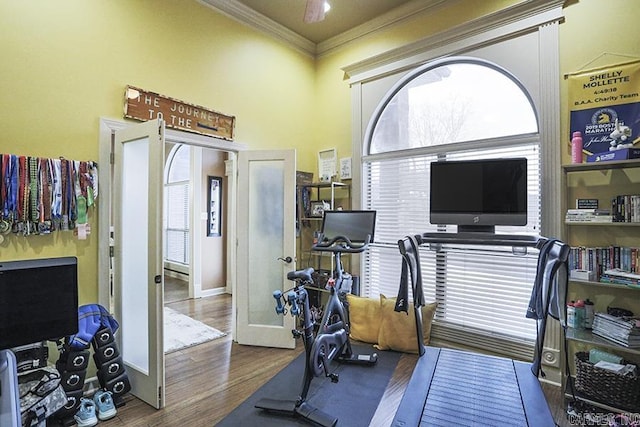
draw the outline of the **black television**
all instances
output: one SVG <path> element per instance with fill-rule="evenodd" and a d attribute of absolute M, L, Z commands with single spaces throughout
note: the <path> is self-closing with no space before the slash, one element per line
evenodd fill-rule
<path fill-rule="evenodd" d="M 495 226 L 522 226 L 527 224 L 527 158 L 500 158 L 495 159 L 440 161 L 432 162 L 430 169 L 430 223 L 441 225 L 458 225 L 458 232 L 495 232 Z"/>
<path fill-rule="evenodd" d="M 333 211 L 325 211 L 323 215 L 322 229 L 321 231 L 326 241 L 339 236 L 347 237 L 351 242 L 360 244 L 373 242 L 375 227 L 376 211 L 372 210 L 335 210 Z"/>
<path fill-rule="evenodd" d="M 36 259 L 0 262 L 0 350 L 47 340 L 53 340 L 78 333 L 78 296 L 77 257 L 62 257 L 57 258 Z"/>

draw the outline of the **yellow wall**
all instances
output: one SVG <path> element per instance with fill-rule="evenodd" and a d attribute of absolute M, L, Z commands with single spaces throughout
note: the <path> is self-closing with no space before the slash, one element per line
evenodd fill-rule
<path fill-rule="evenodd" d="M 460 0 L 415 16 L 403 23 L 402 27 L 394 27 L 363 38 L 336 51 L 320 57 L 316 66 L 317 91 L 316 102 L 318 117 L 314 134 L 319 147 L 327 147 L 327 141 L 338 148 L 338 157 L 351 156 L 351 101 L 349 87 L 340 69 L 347 66 L 429 36 L 488 14 L 522 2 L 522 0 L 496 0 L 492 1 Z M 640 20 L 640 4 L 635 0 L 567 0 L 563 10 L 566 19 L 560 25 L 560 75 L 576 71 L 605 52 L 620 53 L 640 58 L 640 48 L 634 30 Z M 561 135 L 569 135 L 567 90 L 565 82 L 561 79 Z M 591 64 L 596 66 L 616 63 L 631 59 L 608 55 Z M 570 163 L 569 140 L 561 142 L 567 147 L 562 151 L 563 163 Z"/>
<path fill-rule="evenodd" d="M 0 152 L 29 156 L 56 157 L 78 160 L 98 160 L 98 133 L 100 117 L 122 118 L 124 87 L 129 84 L 236 116 L 236 140 L 255 148 L 298 148 L 299 168 L 315 169 L 315 158 L 300 153 L 309 153 L 309 128 L 314 115 L 314 60 L 192 0 L 67 0 L 60 2 L 33 0 L 3 0 L 0 5 Z M 97 213 L 94 209 L 90 216 L 94 234 L 86 241 L 77 241 L 69 231 L 46 236 L 23 237 L 10 235 L 0 246 L 0 260 L 76 255 L 79 259 L 80 303 L 95 302 L 97 298 Z"/>
<path fill-rule="evenodd" d="M 411 18 L 400 27 L 391 27 L 377 34 L 368 36 L 314 60 L 193 0 L 68 0 L 55 2 L 40 0 L 3 0 L 0 4 L 0 152 L 45 157 L 63 157 L 79 160 L 98 160 L 98 126 L 100 117 L 122 118 L 123 88 L 129 84 L 236 116 L 236 140 L 255 148 L 297 148 L 299 170 L 316 171 L 317 149 L 337 147 L 339 157 L 351 156 L 351 104 L 349 88 L 341 68 L 513 4 L 517 0 L 459 0 Z M 567 0 L 565 10 L 566 21 L 560 25 L 561 74 L 577 70 L 604 52 L 613 52 L 640 57 L 635 28 L 640 19 L 640 9 L 636 0 Z M 97 224 L 95 210 L 90 217 L 95 233 L 86 241 L 76 241 L 71 233 L 28 237 L 11 236 L 0 245 L 0 260 L 70 255 L 79 257 L 80 293 L 81 304 L 97 300 Z M 561 80 L 562 135 L 569 135 L 566 84 Z M 563 153 L 563 163 L 568 162 L 568 148 Z M 606 63 L 611 58 L 605 58 L 594 65 Z"/>
<path fill-rule="evenodd" d="M 351 98 L 349 86 L 341 69 L 352 64 L 403 46 L 496 11 L 519 2 L 515 0 L 477 1 L 473 0 L 462 0 L 448 3 L 447 7 L 441 6 L 415 15 L 405 20 L 401 26 L 393 26 L 374 34 L 368 35 L 339 49 L 321 56 L 317 62 L 316 75 L 318 89 L 317 91 L 316 104 L 318 111 L 317 129 L 315 133 L 317 144 L 322 148 L 329 148 L 328 141 L 338 148 L 338 158 L 351 156 Z"/>
<path fill-rule="evenodd" d="M 640 58 L 640 47 L 637 28 L 640 17 L 640 3 L 634 0 L 612 0 L 605 2 L 594 0 L 582 0 L 578 1 L 567 1 L 564 9 L 565 21 L 560 27 L 560 65 L 562 75 L 586 69 L 629 61 Z M 561 85 L 562 131 L 561 135 L 567 138 L 562 143 L 565 148 L 563 152 L 563 164 L 571 163 L 569 137 L 570 139 L 568 93 L 566 81 L 562 80 Z"/>

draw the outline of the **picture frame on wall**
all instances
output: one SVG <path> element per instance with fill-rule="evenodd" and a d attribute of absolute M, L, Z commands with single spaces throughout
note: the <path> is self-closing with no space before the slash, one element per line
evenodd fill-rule
<path fill-rule="evenodd" d="M 207 205 L 208 207 L 207 236 L 212 237 L 220 237 L 222 234 L 221 230 L 222 200 L 222 177 L 208 176 L 208 201 Z"/>
<path fill-rule="evenodd" d="M 330 206 L 328 202 L 324 201 L 312 201 L 310 205 L 310 217 L 319 218 L 323 217 L 324 211 L 330 209 Z"/>

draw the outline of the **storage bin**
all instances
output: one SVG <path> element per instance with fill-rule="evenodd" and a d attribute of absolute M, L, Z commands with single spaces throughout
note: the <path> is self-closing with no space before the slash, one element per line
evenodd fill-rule
<path fill-rule="evenodd" d="M 597 401 L 617 408 L 629 410 L 633 412 L 640 412 L 640 377 L 636 377 L 629 375 L 622 375 L 603 369 L 595 367 L 589 360 L 589 352 L 576 352 L 575 359 L 576 374 L 575 385 L 576 390 Z"/>

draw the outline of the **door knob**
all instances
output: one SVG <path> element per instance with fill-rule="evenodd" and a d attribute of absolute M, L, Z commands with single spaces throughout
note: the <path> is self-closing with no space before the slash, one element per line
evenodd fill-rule
<path fill-rule="evenodd" d="M 286 263 L 289 264 L 293 261 L 292 257 L 289 256 L 285 257 L 280 257 L 276 259 L 281 260 Z"/>

